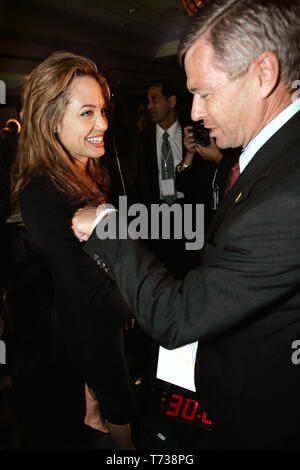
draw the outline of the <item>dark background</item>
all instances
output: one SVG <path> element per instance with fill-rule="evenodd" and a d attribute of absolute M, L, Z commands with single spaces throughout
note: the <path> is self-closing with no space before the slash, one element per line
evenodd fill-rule
<path fill-rule="evenodd" d="M 24 77 L 53 51 L 63 50 L 84 55 L 95 61 L 100 71 L 104 71 L 111 83 L 113 92 L 118 96 L 132 109 L 143 99 L 147 84 L 158 77 L 164 80 L 170 80 L 181 93 L 186 94 L 185 77 L 184 71 L 177 62 L 176 55 L 179 38 L 190 19 L 179 0 L 11 0 L 1 3 L 0 22 L 0 79 L 6 83 L 6 104 L 0 104 L 0 126 L 10 117 L 15 117 L 15 100 Z"/>

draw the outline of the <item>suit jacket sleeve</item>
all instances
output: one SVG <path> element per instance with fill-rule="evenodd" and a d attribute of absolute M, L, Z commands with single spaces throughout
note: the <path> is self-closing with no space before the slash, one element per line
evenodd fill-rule
<path fill-rule="evenodd" d="M 101 258 L 112 267 L 116 281 L 126 302 L 133 308 L 138 320 L 148 335 L 164 346 L 171 349 L 196 340 L 202 342 L 215 337 L 254 318 L 268 314 L 290 298 L 294 299 L 300 277 L 300 214 L 298 209 L 300 201 L 299 190 L 299 172 L 291 171 L 287 179 L 279 180 L 269 188 L 264 188 L 263 195 L 244 211 L 242 205 L 237 217 L 233 217 L 231 222 L 221 234 L 216 236 L 214 244 L 205 244 L 206 260 L 203 265 L 189 272 L 182 281 L 175 280 L 144 245 L 141 241 L 131 240 L 99 240 L 95 230 L 85 246 L 85 251 L 93 257 L 97 252 Z"/>

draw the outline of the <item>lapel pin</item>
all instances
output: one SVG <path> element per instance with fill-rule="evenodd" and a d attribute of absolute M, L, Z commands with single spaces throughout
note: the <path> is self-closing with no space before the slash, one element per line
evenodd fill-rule
<path fill-rule="evenodd" d="M 235 203 L 237 203 L 242 195 L 242 192 L 240 192 L 236 198 L 235 201 Z"/>

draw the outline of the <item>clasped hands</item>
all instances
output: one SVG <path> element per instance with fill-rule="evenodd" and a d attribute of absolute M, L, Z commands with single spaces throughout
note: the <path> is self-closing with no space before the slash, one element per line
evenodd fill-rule
<path fill-rule="evenodd" d="M 87 241 L 94 228 L 95 221 L 99 212 L 99 207 L 101 206 L 96 207 L 90 206 L 86 206 L 86 207 L 78 209 L 74 216 L 72 220 L 72 229 L 75 235 L 81 243 L 82 242 Z"/>
<path fill-rule="evenodd" d="M 82 242 L 87 241 L 89 237 L 94 229 L 97 223 L 110 213 L 117 211 L 111 204 L 107 204 L 103 203 L 97 207 L 91 206 L 86 206 L 77 210 L 72 220 L 72 229 L 75 235 L 81 243 Z"/>

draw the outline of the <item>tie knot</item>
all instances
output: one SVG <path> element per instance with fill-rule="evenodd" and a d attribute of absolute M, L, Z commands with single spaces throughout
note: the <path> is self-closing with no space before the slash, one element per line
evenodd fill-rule
<path fill-rule="evenodd" d="M 163 140 L 166 141 L 168 140 L 169 136 L 168 132 L 164 132 L 163 136 Z"/>

